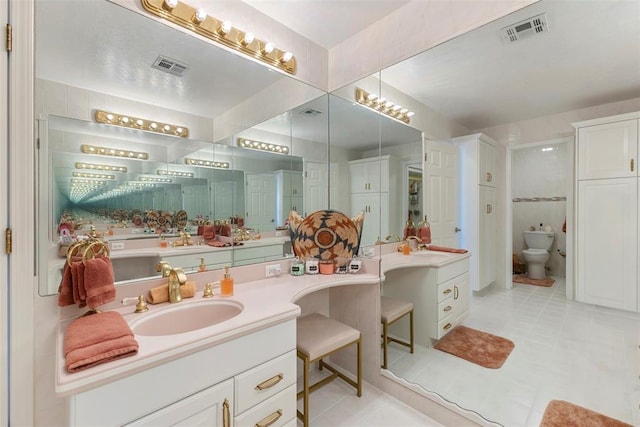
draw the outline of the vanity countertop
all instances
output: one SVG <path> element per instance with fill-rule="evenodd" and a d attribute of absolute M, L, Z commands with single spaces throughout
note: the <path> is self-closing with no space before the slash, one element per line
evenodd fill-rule
<path fill-rule="evenodd" d="M 363 284 L 379 284 L 379 274 L 364 272 L 355 274 L 335 275 L 307 275 L 294 277 L 288 275 L 236 284 L 233 297 L 222 298 L 217 295 L 208 300 L 223 299 L 241 304 L 244 309 L 240 314 L 222 323 L 197 330 L 169 336 L 136 336 L 139 346 L 138 353 L 134 356 L 95 366 L 89 369 L 71 374 L 66 371 L 63 350 L 64 333 L 71 319 L 59 320 L 57 339 L 56 378 L 56 392 L 61 396 L 73 394 L 102 385 L 162 363 L 232 340 L 259 330 L 297 317 L 300 313 L 300 307 L 294 303 L 307 294 L 326 288 L 337 286 Z M 155 305 L 149 305 L 149 311 L 139 314 L 133 313 L 134 309 L 133 305 L 116 308 L 130 324 L 134 321 L 158 312 L 171 304 L 166 303 Z M 203 301 L 201 289 L 194 298 L 185 299 L 178 304 L 187 305 Z"/>
<path fill-rule="evenodd" d="M 381 255 L 381 272 L 383 273 L 400 268 L 421 267 L 432 267 L 437 268 L 446 266 L 456 262 L 470 257 L 472 255 L 468 252 L 463 254 L 437 251 L 424 250 L 422 251 L 414 251 L 407 255 L 397 252 L 389 253 Z"/>

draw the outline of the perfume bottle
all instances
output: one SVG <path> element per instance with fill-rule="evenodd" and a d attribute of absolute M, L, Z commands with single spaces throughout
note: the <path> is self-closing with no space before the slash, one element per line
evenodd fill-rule
<path fill-rule="evenodd" d="M 225 271 L 223 279 L 220 282 L 220 296 L 225 297 L 233 296 L 234 290 L 234 280 L 231 276 L 230 272 L 230 268 L 227 264 L 224 268 Z"/>

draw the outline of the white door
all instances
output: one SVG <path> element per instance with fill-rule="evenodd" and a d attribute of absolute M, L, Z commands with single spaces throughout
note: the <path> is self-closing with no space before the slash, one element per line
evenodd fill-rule
<path fill-rule="evenodd" d="M 303 194 L 304 200 L 304 215 L 320 210 L 328 208 L 328 190 L 326 184 L 328 180 L 327 173 L 327 167 L 326 163 L 306 161 L 304 165 L 305 170 L 304 175 L 304 190 Z"/>
<path fill-rule="evenodd" d="M 450 143 L 425 140 L 424 145 L 425 158 L 423 163 L 424 195 L 424 212 L 427 216 L 431 227 L 432 243 L 444 246 L 457 247 L 459 227 L 458 216 L 458 151 L 456 146 Z"/>
<path fill-rule="evenodd" d="M 1 54 L 0 59 L 0 74 L 1 78 L 0 99 L 0 141 L 0 167 L 0 204 L 0 212 L 0 230 L 5 230 L 8 225 L 8 199 L 7 195 L 8 187 L 8 179 L 7 172 L 9 168 L 8 143 L 7 139 L 8 117 L 8 96 L 6 88 L 8 87 L 7 54 Z M 7 309 L 9 284 L 7 266 L 7 255 L 3 254 L 0 259 L 0 385 L 2 391 L 0 405 L 0 424 L 8 426 L 8 396 L 6 392 L 8 384 L 8 329 L 9 325 Z M 8 3 L 4 0 L 0 0 L 0 22 L 4 23 L 8 22 Z M 4 243 L 0 246 L 4 248 Z"/>
<path fill-rule="evenodd" d="M 478 259 L 478 280 L 473 289 L 477 291 L 482 289 L 494 282 L 496 279 L 496 245 L 497 241 L 496 236 L 496 211 L 495 207 L 496 201 L 496 192 L 495 188 L 480 185 L 479 187 L 479 228 L 478 232 L 479 252 L 477 255 Z"/>
<path fill-rule="evenodd" d="M 215 181 L 210 187 L 211 199 L 213 202 L 212 219 L 228 219 L 236 214 L 236 210 L 234 208 L 234 204 L 237 203 L 236 196 L 236 181 Z"/>
<path fill-rule="evenodd" d="M 246 204 L 246 218 L 245 226 L 263 231 L 267 231 L 275 229 L 276 204 L 276 177 L 272 174 L 246 174 L 246 194 L 245 198 Z"/>
<path fill-rule="evenodd" d="M 637 236 L 638 228 L 637 212 L 638 208 L 637 196 L 638 178 L 619 178 L 617 179 L 589 180 L 578 181 L 578 218 L 577 229 L 579 245 L 577 249 L 577 300 L 583 302 L 626 310 L 636 311 L 638 279 L 637 273 L 638 257 L 637 239 L 628 236 Z"/>
<path fill-rule="evenodd" d="M 579 180 L 588 179 L 627 177 L 637 176 L 638 132 L 638 126 L 639 120 L 629 120 L 586 127 L 578 129 L 578 162 Z"/>

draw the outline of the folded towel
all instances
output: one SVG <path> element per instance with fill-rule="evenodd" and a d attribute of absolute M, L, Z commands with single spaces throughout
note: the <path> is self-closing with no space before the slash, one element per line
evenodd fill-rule
<path fill-rule="evenodd" d="M 204 240 L 214 239 L 216 234 L 215 233 L 215 226 L 211 225 L 207 225 L 203 226 L 203 231 L 202 236 Z"/>
<path fill-rule="evenodd" d="M 99 255 L 86 261 L 84 272 L 84 288 L 86 291 L 86 302 L 89 307 L 93 308 L 115 301 L 116 298 L 115 281 L 113 269 L 111 261 L 109 257 L 103 255 Z"/>
<path fill-rule="evenodd" d="M 61 280 L 58 290 L 58 306 L 65 306 L 72 305 L 76 302 L 73 296 L 73 283 L 72 276 L 71 267 L 66 261 L 65 263 Z"/>
<path fill-rule="evenodd" d="M 232 236 L 231 235 L 231 228 L 228 224 L 225 224 L 221 225 L 216 225 L 215 228 L 215 232 L 216 234 L 228 237 Z"/>
<path fill-rule="evenodd" d="M 427 246 L 428 250 L 437 251 L 447 252 L 456 253 L 466 253 L 469 251 L 465 249 L 459 249 L 455 248 L 445 247 L 433 245 L 429 245 Z"/>
<path fill-rule="evenodd" d="M 166 284 L 161 286 L 153 288 L 149 291 L 147 299 L 148 303 L 153 304 L 157 304 L 169 301 L 169 295 L 168 284 Z M 187 281 L 185 284 L 180 286 L 180 290 L 182 298 L 190 298 L 194 296 L 196 292 L 196 287 L 195 282 L 191 281 Z"/>
<path fill-rule="evenodd" d="M 84 278 L 85 266 L 79 257 L 72 261 L 71 268 L 72 282 L 72 286 L 73 300 L 77 303 L 79 308 L 86 306 L 86 294 L 84 286 Z"/>
<path fill-rule="evenodd" d="M 213 247 L 224 247 L 231 246 L 231 243 L 229 242 L 224 242 L 217 240 L 208 240 L 207 239 L 206 244 Z"/>
<path fill-rule="evenodd" d="M 138 344 L 134 337 L 133 333 L 125 320 L 119 312 L 104 312 L 79 318 L 72 321 L 65 332 L 64 343 L 64 350 L 67 371 L 71 373 L 80 371 L 103 363 L 137 354 L 138 350 Z"/>

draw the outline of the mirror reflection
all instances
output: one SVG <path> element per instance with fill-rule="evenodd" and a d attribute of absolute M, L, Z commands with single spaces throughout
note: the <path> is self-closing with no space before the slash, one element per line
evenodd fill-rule
<path fill-rule="evenodd" d="M 382 95 L 418 110 L 413 125 L 425 133 L 423 177 L 423 210 L 431 220 L 434 241 L 467 248 L 471 253 L 470 276 L 451 276 L 452 294 L 461 296 L 456 299 L 424 298 L 430 281 L 425 275 L 389 271 L 383 284 L 383 294 L 413 302 L 416 319 L 416 352 L 391 343 L 388 371 L 410 383 L 502 425 L 527 425 L 539 419 L 550 399 L 575 400 L 631 423 L 638 417 L 634 400 L 601 401 L 603 388 L 618 396 L 633 393 L 626 385 L 637 375 L 634 369 L 617 369 L 624 364 L 623 348 L 607 340 L 593 344 L 594 335 L 615 336 L 622 314 L 599 312 L 573 300 L 571 229 L 562 232 L 564 219 L 572 217 L 573 167 L 572 154 L 575 131 L 572 122 L 637 111 L 640 88 L 638 2 L 583 2 L 541 1 L 517 12 L 381 71 Z M 440 327 L 462 325 L 512 340 L 516 346 L 499 369 L 487 369 L 434 348 L 435 343 L 449 332 L 424 327 L 435 323 Z M 512 283 L 512 262 L 523 249 L 523 231 L 539 224 L 556 232 L 545 274 L 556 282 L 550 287 Z M 441 165 L 432 159 L 444 158 L 440 145 L 451 148 L 458 170 L 452 176 L 461 192 L 450 209 L 441 209 L 455 191 L 445 191 L 433 200 Z M 542 33 L 526 32 L 512 40 L 504 36 L 504 29 L 542 14 L 548 25 Z M 400 322 L 391 333 L 407 338 L 408 324 Z M 493 209 L 494 221 L 482 222 L 482 212 Z M 455 221 L 445 225 L 446 211 L 455 213 Z M 505 169 L 510 153 L 513 178 Z M 597 325 L 598 332 L 584 330 L 586 324 Z M 446 307 L 452 315 L 434 314 Z M 487 277 L 487 288 L 475 288 Z M 514 261 L 516 267 L 527 268 L 523 261 Z M 509 187 L 512 191 L 506 204 L 504 195 Z"/>

